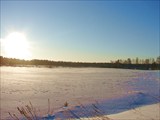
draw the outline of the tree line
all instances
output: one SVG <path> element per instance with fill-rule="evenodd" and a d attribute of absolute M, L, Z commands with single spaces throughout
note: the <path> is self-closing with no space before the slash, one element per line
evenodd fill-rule
<path fill-rule="evenodd" d="M 84 62 L 68 62 L 60 61 L 42 60 L 37 59 L 29 60 L 24 60 L 13 58 L 8 58 L 1 56 L 0 57 L 0 66 L 43 66 L 51 68 L 54 67 L 61 67 L 90 67 L 107 68 L 115 68 L 132 69 L 150 70 L 160 70 L 160 56 L 155 59 L 154 58 L 146 59 L 139 59 L 138 57 L 135 59 L 133 59 L 129 58 L 125 60 L 119 59 L 115 61 L 111 61 L 110 63 L 104 62 L 105 63 L 100 63 L 92 62 L 94 63 Z"/>
<path fill-rule="evenodd" d="M 119 59 L 115 61 L 111 61 L 111 63 L 115 63 L 128 64 L 160 64 L 160 56 L 155 59 L 153 58 L 141 59 L 137 57 L 135 58 L 137 59 L 133 59 L 129 58 L 125 60 Z"/>

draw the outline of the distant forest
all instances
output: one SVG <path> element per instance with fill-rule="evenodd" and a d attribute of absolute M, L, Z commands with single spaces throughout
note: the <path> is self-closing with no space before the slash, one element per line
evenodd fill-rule
<path fill-rule="evenodd" d="M 110 63 L 105 62 L 103 63 L 99 63 L 93 62 L 95 63 L 83 62 L 71 62 L 59 61 L 41 60 L 37 59 L 29 60 L 25 60 L 13 58 L 8 58 L 1 56 L 0 57 L 0 66 L 37 66 L 37 67 L 41 66 L 50 67 L 48 68 L 57 67 L 89 67 L 106 68 L 115 68 L 132 69 L 149 70 L 160 70 L 160 56 L 155 59 L 154 58 L 146 59 L 141 59 L 137 57 L 138 58 L 134 59 L 129 58 L 126 60 L 119 59 L 115 61 L 111 61 Z"/>

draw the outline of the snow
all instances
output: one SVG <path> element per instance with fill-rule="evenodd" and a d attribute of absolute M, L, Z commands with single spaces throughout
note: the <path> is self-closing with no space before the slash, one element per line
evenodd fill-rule
<path fill-rule="evenodd" d="M 28 104 L 30 100 L 34 107 L 41 110 L 38 113 L 38 115 L 50 118 L 51 117 L 62 117 L 63 108 L 64 103 L 67 101 L 69 104 L 68 108 L 74 113 L 76 114 L 80 112 L 81 108 L 78 104 L 83 104 L 84 106 L 89 108 L 98 101 L 98 105 L 96 104 L 103 112 L 104 115 L 113 114 L 119 114 L 122 112 L 130 110 L 135 108 L 152 104 L 155 104 L 159 102 L 159 88 L 160 83 L 159 78 L 159 71 L 150 71 L 132 70 L 118 69 L 96 68 L 47 68 L 25 67 L 1 67 L 1 119 L 5 119 L 9 118 L 8 112 L 15 113 L 18 117 L 19 115 L 16 107 L 24 106 Z M 49 97 L 51 105 L 51 113 L 47 116 L 48 106 L 47 100 Z M 92 117 L 92 115 L 88 115 L 91 113 L 88 113 L 87 117 Z M 79 117 L 85 117 L 83 114 Z"/>
<path fill-rule="evenodd" d="M 154 104 L 141 107 L 136 108 L 131 110 L 116 114 L 110 115 L 108 115 L 108 117 L 113 119 L 116 120 L 124 120 L 128 118 L 134 120 L 160 120 L 160 103 L 158 104 L 159 103 L 155 104 Z"/>
<path fill-rule="evenodd" d="M 113 114 L 105 116 L 106 117 L 107 117 L 113 120 L 160 120 L 160 103 L 156 103 L 158 104 L 147 105 L 142 107 L 140 107 L 133 109 L 123 112 L 115 114 Z M 93 116 L 92 118 L 82 118 L 82 120 L 93 120 Z M 95 116 L 94 119 L 96 118 Z"/>

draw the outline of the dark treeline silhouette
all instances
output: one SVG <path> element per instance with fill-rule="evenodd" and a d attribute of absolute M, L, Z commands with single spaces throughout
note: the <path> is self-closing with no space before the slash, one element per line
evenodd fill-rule
<path fill-rule="evenodd" d="M 40 65 L 47 67 L 66 67 L 91 67 L 108 68 L 115 68 L 132 69 L 150 70 L 160 70 L 160 56 L 155 59 L 154 58 L 148 59 L 138 59 L 140 58 L 132 59 L 128 58 L 127 60 L 122 60 L 120 59 L 115 61 L 111 61 L 111 63 L 97 63 L 79 62 L 69 62 L 59 61 L 41 60 L 36 59 L 30 60 L 24 60 L 12 58 L 8 58 L 1 56 L 0 57 L 0 66 L 42 66 Z"/>

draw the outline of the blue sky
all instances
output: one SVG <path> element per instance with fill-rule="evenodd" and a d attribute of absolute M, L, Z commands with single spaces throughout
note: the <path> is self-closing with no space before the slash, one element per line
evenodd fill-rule
<path fill-rule="evenodd" d="M 72 61 L 95 62 L 106 62 L 111 60 L 133 58 L 139 57 L 140 58 L 156 57 L 159 56 L 159 35 L 160 31 L 159 27 L 160 15 L 159 11 L 160 7 L 160 2 L 158 1 L 1 1 L 1 39 L 5 38 L 9 33 L 14 31 L 21 32 L 25 33 L 30 44 L 30 50 L 32 54 L 31 58 L 56 60 L 63 61 Z M 2 49 L 1 55 L 5 56 Z"/>

